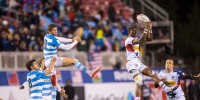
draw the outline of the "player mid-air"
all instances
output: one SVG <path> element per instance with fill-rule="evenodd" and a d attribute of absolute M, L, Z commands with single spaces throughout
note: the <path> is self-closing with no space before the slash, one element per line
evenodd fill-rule
<path fill-rule="evenodd" d="M 181 87 L 180 80 L 181 79 L 189 79 L 193 80 L 200 79 L 200 74 L 197 75 L 197 76 L 190 74 L 186 74 L 182 71 L 178 70 L 174 70 L 174 60 L 170 58 L 166 60 L 165 65 L 165 70 L 161 71 L 160 72 L 158 75 L 158 76 L 166 85 L 170 86 L 174 86 L 178 85 L 177 89 L 174 90 L 174 91 L 166 93 L 167 93 L 167 96 L 168 100 L 185 100 L 184 92 L 183 91 Z M 158 87 L 157 83 L 155 86 Z"/>
<path fill-rule="evenodd" d="M 133 26 L 128 29 L 129 35 L 127 39 L 125 41 L 126 50 L 127 58 L 126 67 L 128 71 L 131 75 L 134 80 L 137 84 L 136 95 L 136 99 L 139 100 L 140 100 L 140 86 L 143 85 L 143 80 L 140 74 L 141 72 L 144 75 L 151 77 L 154 81 L 160 85 L 165 91 L 171 91 L 176 87 L 168 87 L 158 78 L 156 74 L 153 74 L 151 70 L 147 66 L 142 63 L 141 62 L 139 58 L 140 54 L 139 49 L 140 44 L 142 44 L 152 40 L 152 24 L 151 22 L 147 22 L 145 25 L 145 28 L 141 37 L 139 38 L 136 37 L 136 27 Z"/>
<path fill-rule="evenodd" d="M 44 46 L 43 50 L 45 61 L 45 66 L 48 67 L 50 66 L 51 60 L 52 57 L 56 57 L 55 67 L 66 67 L 70 65 L 76 65 L 74 66 L 83 72 L 87 73 L 90 77 L 94 77 L 100 70 L 100 67 L 98 67 L 92 71 L 91 71 L 88 69 L 76 59 L 68 57 L 58 57 L 57 54 L 57 48 L 64 50 L 68 50 L 74 47 L 77 43 L 81 41 L 80 37 L 79 35 L 75 37 L 72 39 L 68 39 L 61 37 L 57 37 L 57 26 L 54 24 L 50 24 L 48 27 L 48 33 L 45 35 L 44 40 Z M 63 44 L 67 42 L 71 44 Z M 79 32 L 78 34 L 80 34 Z M 70 43 L 71 42 L 73 43 Z"/>

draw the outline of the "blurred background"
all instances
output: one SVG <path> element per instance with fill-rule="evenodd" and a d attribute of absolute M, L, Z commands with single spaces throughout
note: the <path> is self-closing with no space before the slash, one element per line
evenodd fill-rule
<path fill-rule="evenodd" d="M 158 72 L 162 69 L 164 69 L 165 60 L 169 57 L 175 58 L 175 66 L 186 73 L 197 74 L 200 72 L 200 45 L 198 41 L 200 40 L 200 15 L 200 1 L 196 0 L 123 0 L 0 0 L 0 93 L 1 91 L 0 97 L 4 100 L 26 100 L 29 94 L 28 90 L 18 90 L 18 86 L 25 82 L 27 71 L 25 67 L 25 62 L 29 59 L 37 59 L 43 56 L 42 50 L 43 48 L 43 38 L 46 33 L 47 27 L 48 25 L 53 23 L 58 26 L 58 35 L 67 38 L 73 38 L 76 34 L 78 27 L 83 29 L 82 41 L 75 46 L 72 50 L 65 52 L 59 51 L 59 56 L 63 56 L 76 58 L 90 69 L 93 69 L 98 66 L 102 66 L 102 71 L 96 78 L 91 79 L 86 75 L 77 70 L 74 66 L 63 68 L 57 68 L 57 76 L 62 87 L 67 86 L 67 83 L 74 88 L 74 100 L 133 100 L 134 98 L 135 84 L 125 67 L 126 57 L 124 42 L 128 35 L 127 29 L 132 25 L 136 25 L 138 29 L 137 35 L 140 36 L 143 30 L 143 26 L 139 25 L 136 20 L 137 14 L 143 13 L 151 19 L 153 24 L 153 41 L 141 46 L 140 51 L 141 53 L 140 58 L 144 64 L 153 69 L 153 71 Z M 188 100 L 200 100 L 200 83 L 198 79 L 197 81 L 183 80 L 182 85 L 183 89 Z M 146 86 L 151 88 L 150 96 L 152 100 L 166 100 L 166 97 L 161 88 L 154 88 L 152 80 L 147 77 L 145 79 Z"/>

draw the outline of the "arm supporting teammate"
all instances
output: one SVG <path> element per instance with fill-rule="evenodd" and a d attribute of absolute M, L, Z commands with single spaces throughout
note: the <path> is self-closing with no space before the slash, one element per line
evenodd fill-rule
<path fill-rule="evenodd" d="M 52 59 L 50 67 L 48 68 L 44 71 L 45 75 L 47 75 L 51 73 L 54 67 L 54 65 L 56 61 L 56 57 L 52 57 Z"/>

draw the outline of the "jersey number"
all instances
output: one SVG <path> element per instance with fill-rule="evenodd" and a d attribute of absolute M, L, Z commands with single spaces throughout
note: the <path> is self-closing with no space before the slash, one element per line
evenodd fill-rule
<path fill-rule="evenodd" d="M 32 86 L 31 79 L 28 79 L 29 87 L 30 89 Z"/>

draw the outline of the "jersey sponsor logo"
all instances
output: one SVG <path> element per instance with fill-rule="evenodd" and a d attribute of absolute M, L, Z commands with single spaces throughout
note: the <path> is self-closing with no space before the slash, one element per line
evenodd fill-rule
<path fill-rule="evenodd" d="M 171 79 L 174 79 L 175 76 L 171 76 Z"/>
<path fill-rule="evenodd" d="M 128 81 L 133 80 L 130 74 L 126 71 L 114 71 L 114 79 L 117 81 Z"/>

